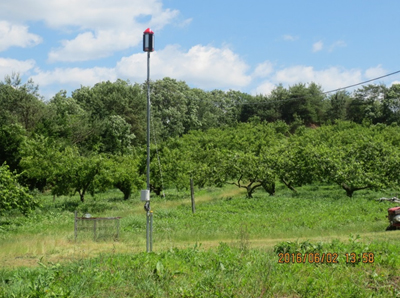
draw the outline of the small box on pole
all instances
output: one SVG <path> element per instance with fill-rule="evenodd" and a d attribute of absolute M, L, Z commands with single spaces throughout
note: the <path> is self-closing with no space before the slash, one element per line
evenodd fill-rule
<path fill-rule="evenodd" d="M 146 201 L 146 202 L 150 201 L 150 191 L 146 189 L 147 190 L 141 190 L 141 201 Z"/>

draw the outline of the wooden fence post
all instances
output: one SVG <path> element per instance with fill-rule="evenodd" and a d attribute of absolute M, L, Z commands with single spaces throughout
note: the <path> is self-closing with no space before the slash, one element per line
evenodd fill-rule
<path fill-rule="evenodd" d="M 77 225 L 77 212 L 75 209 L 74 216 L 74 230 L 75 242 L 77 239 L 78 234 Z"/>
<path fill-rule="evenodd" d="M 193 180 L 191 177 L 190 182 L 191 194 L 191 198 L 192 212 L 194 215 L 195 211 L 195 204 L 194 191 Z"/>

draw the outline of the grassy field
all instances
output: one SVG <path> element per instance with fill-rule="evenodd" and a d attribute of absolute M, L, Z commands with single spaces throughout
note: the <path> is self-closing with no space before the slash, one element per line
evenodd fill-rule
<path fill-rule="evenodd" d="M 145 237 L 146 215 L 138 196 L 123 202 L 121 192 L 113 191 L 90 198 L 82 205 L 77 198 L 60 197 L 54 202 L 51 196 L 42 196 L 42 207 L 27 218 L 12 213 L 0 219 L 0 297 L 373 297 L 400 297 L 400 231 L 384 232 L 387 225 L 387 208 L 392 207 L 392 203 L 374 201 L 379 197 L 396 195 L 391 193 L 359 192 L 349 199 L 341 189 L 327 185 L 315 185 L 300 188 L 297 195 L 280 185 L 275 196 L 271 197 L 262 192 L 256 192 L 253 199 L 245 199 L 244 193 L 233 187 L 204 189 L 196 191 L 196 213 L 192 214 L 188 192 L 166 191 L 166 198 L 152 198 L 154 217 L 153 253 L 145 253 Z M 120 238 L 116 241 L 93 241 L 91 236 L 74 242 L 73 213 L 77 209 L 79 214 L 90 213 L 94 216 L 120 216 Z M 355 253 L 359 259 L 353 262 L 351 253 Z"/>

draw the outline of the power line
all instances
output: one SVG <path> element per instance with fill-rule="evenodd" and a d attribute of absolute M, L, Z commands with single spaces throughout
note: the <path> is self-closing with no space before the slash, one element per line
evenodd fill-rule
<path fill-rule="evenodd" d="M 394 72 L 378 77 L 365 81 L 351 85 L 343 87 L 328 91 L 322 92 L 322 94 L 327 94 L 344 90 L 357 86 L 361 85 L 387 77 L 400 73 L 400 70 Z M 302 97 L 289 98 L 283 99 L 279 99 L 261 102 L 253 102 L 249 103 L 249 102 L 237 103 L 234 105 L 263 105 L 270 104 L 278 102 L 280 103 L 289 101 L 293 101 L 303 99 L 307 97 L 303 96 L 300 96 Z"/>
<path fill-rule="evenodd" d="M 340 88 L 324 92 L 322 93 L 325 94 L 326 94 L 343 90 L 360 85 L 362 85 L 379 79 L 394 75 L 395 74 L 400 73 L 400 70 L 398 71 L 384 75 L 379 77 L 362 82 L 355 84 Z"/>

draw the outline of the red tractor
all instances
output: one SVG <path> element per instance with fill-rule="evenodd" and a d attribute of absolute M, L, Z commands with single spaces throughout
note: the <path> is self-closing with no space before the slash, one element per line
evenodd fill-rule
<path fill-rule="evenodd" d="M 400 206 L 396 207 L 393 207 L 388 209 L 388 213 L 389 225 L 386 229 L 387 231 L 390 230 L 396 230 L 396 229 L 400 230 Z M 397 203 L 400 203 L 400 201 L 398 198 L 394 197 L 390 199 L 386 198 L 381 198 L 380 201 L 389 201 Z"/>

